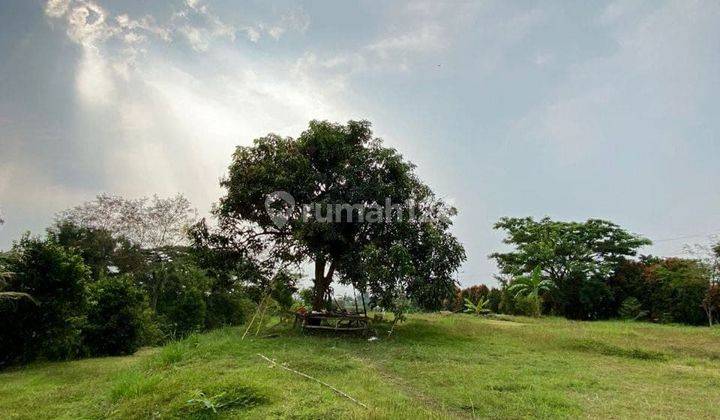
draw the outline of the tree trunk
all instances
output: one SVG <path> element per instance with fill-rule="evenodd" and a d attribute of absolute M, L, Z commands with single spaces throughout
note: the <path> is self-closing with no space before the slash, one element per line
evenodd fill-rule
<path fill-rule="evenodd" d="M 706 314 L 708 318 L 709 326 L 712 327 L 713 325 L 713 318 L 712 309 L 706 308 L 704 308 L 706 312 Z"/>
<path fill-rule="evenodd" d="M 324 298 L 331 284 L 334 273 L 334 264 L 331 262 L 327 273 L 325 273 L 326 261 L 324 257 L 317 257 L 315 263 L 314 294 L 313 298 L 312 311 L 319 311 L 325 308 Z"/>

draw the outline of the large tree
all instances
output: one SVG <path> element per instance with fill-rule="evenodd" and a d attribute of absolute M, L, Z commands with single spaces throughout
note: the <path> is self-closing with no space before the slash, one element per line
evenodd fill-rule
<path fill-rule="evenodd" d="M 508 217 L 500 219 L 494 226 L 495 229 L 506 231 L 507 235 L 503 242 L 514 247 L 513 251 L 502 253 L 493 253 L 490 257 L 495 259 L 502 273 L 517 276 L 528 274 L 536 267 L 540 267 L 544 275 L 559 284 L 572 275 L 581 274 L 588 277 L 607 277 L 625 257 L 635 256 L 639 247 L 652 244 L 650 240 L 628 232 L 612 222 L 596 219 L 591 219 L 585 222 L 574 222 L 554 221 L 547 217 L 537 221 L 530 217 L 522 218 L 513 218 Z"/>
<path fill-rule="evenodd" d="M 503 218 L 495 224 L 495 228 L 507 231 L 505 243 L 514 247 L 512 251 L 492 254 L 502 273 L 515 278 L 526 275 L 538 267 L 543 277 L 552 281 L 554 287 L 546 294 L 547 301 L 556 311 L 570 318 L 583 319 L 594 319 L 608 317 L 611 312 L 612 295 L 607 284 L 608 277 L 623 260 L 636 254 L 639 247 L 650 244 L 649 240 L 633 234 L 608 221 L 593 219 L 583 222 L 554 221 L 546 217 L 538 221 L 529 218 Z"/>
<path fill-rule="evenodd" d="M 374 138 L 368 121 L 351 121 L 344 125 L 321 121 L 310 121 L 309 128 L 296 139 L 271 134 L 255 140 L 252 146 L 236 148 L 227 178 L 220 182 L 227 192 L 214 211 L 218 221 L 217 230 L 212 231 L 202 222 L 196 230 L 196 236 L 215 246 L 265 257 L 266 261 L 292 263 L 311 261 L 314 265 L 313 309 L 322 308 L 335 278 L 371 292 L 383 306 L 389 307 L 398 293 L 408 294 L 424 306 L 433 307 L 454 291 L 453 274 L 465 258 L 464 249 L 449 231 L 455 210 L 436 198 L 428 186 L 421 182 L 414 172 L 414 165 L 408 162 L 394 149 L 385 147 L 380 139 Z"/>
<path fill-rule="evenodd" d="M 80 227 L 110 232 L 116 238 L 123 238 L 143 248 L 150 249 L 187 245 L 188 240 L 187 229 L 197 221 L 197 212 L 192 206 L 189 200 L 181 194 L 166 198 L 161 198 L 155 195 L 151 198 L 144 197 L 135 199 L 129 199 L 119 196 L 104 194 L 100 194 L 93 200 L 62 212 L 57 217 L 57 225 L 70 224 Z"/>

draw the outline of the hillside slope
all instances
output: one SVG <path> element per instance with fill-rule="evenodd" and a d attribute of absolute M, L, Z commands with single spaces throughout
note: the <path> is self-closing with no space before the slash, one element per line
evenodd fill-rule
<path fill-rule="evenodd" d="M 431 315 L 414 315 L 396 329 L 395 338 L 374 340 L 325 336 L 304 336 L 288 331 L 272 337 L 241 340 L 242 328 L 229 328 L 187 338 L 157 349 L 145 349 L 133 356 L 37 364 L 0 373 L 0 418 L 85 418 L 264 417 L 423 417 L 595 417 L 599 418 L 720 417 L 720 329 L 699 328 L 618 322 L 575 322 L 554 318 L 536 320 L 525 318 L 482 319 L 464 315 Z M 269 364 L 258 353 L 333 385 L 367 405 L 368 410 L 316 383 Z"/>

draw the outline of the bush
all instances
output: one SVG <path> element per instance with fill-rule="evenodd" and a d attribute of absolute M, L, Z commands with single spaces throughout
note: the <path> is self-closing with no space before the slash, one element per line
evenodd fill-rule
<path fill-rule="evenodd" d="M 191 265 L 179 263 L 174 263 L 157 270 L 152 275 L 159 279 L 156 283 L 158 289 L 156 309 L 161 329 L 166 337 L 175 338 L 184 336 L 192 332 L 204 329 L 207 310 L 205 299 L 210 293 L 210 279 L 199 269 Z"/>
<path fill-rule="evenodd" d="M 709 273 L 698 261 L 678 258 L 668 258 L 647 268 L 645 276 L 649 292 L 638 297 L 650 311 L 652 318 L 660 322 L 678 322 L 699 325 L 707 322 L 707 317 L 702 307 L 702 303 L 710 284 Z"/>
<path fill-rule="evenodd" d="M 478 302 L 481 298 L 486 299 L 489 294 L 489 290 L 487 286 L 481 284 L 468 287 L 469 288 L 461 289 L 457 288 L 453 299 L 446 305 L 446 309 L 457 312 L 463 311 L 465 307 L 466 298 L 467 299 L 474 303 Z"/>
<path fill-rule="evenodd" d="M 515 314 L 520 315 L 535 317 L 539 317 L 541 314 L 541 306 L 540 297 L 533 295 L 528 295 L 526 296 L 519 296 L 515 298 Z"/>
<path fill-rule="evenodd" d="M 619 309 L 619 315 L 621 319 L 632 320 L 636 320 L 642 318 L 648 313 L 642 309 L 642 305 L 640 301 L 634 297 L 629 297 L 623 301 Z"/>
<path fill-rule="evenodd" d="M 103 278 L 88 287 L 88 300 L 87 323 L 84 330 L 84 348 L 87 355 L 96 356 L 133 354 L 142 344 L 147 318 L 147 305 L 144 294 L 134 285 L 131 276 L 117 276 L 115 277 Z"/>
<path fill-rule="evenodd" d="M 215 292 L 208 297 L 205 323 L 205 327 L 210 329 L 228 325 L 239 325 L 245 322 L 250 314 L 255 310 L 255 303 L 248 298 L 238 293 L 226 292 Z"/>
<path fill-rule="evenodd" d="M 502 291 L 496 288 L 491 288 L 487 296 L 489 303 L 489 308 L 492 312 L 496 313 L 500 313 L 500 309 L 502 297 Z"/>
<path fill-rule="evenodd" d="M 299 275 L 294 274 L 286 271 L 281 271 L 273 277 L 271 284 L 271 296 L 280 306 L 283 310 L 289 310 L 293 303 L 293 294 L 298 291 L 296 285 Z"/>
<path fill-rule="evenodd" d="M 312 308 L 313 299 L 314 293 L 314 289 L 311 287 L 307 288 L 299 289 L 298 294 L 299 298 L 303 305 L 307 308 Z"/>
<path fill-rule="evenodd" d="M 27 299 L 12 301 L 0 301 L 0 317 L 3 321 L 3 327 L 0 331 L 0 366 L 16 362 L 27 362 L 37 358 L 44 358 L 55 360 L 75 358 L 79 353 L 81 346 L 81 333 L 84 322 L 85 298 L 85 287 L 90 278 L 90 271 L 78 255 L 52 242 L 26 237 L 15 244 L 12 252 L 15 257 L 10 261 L 9 270 L 15 274 L 9 278 L 6 290 L 30 294 L 40 305 L 37 305 Z"/>

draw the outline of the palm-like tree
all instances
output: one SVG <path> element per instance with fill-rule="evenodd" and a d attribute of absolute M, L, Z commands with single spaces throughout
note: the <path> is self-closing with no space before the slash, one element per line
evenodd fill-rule
<path fill-rule="evenodd" d="M 490 312 L 489 306 L 490 300 L 481 296 L 479 298 L 477 303 L 473 303 L 469 298 L 465 298 L 465 308 L 466 308 L 464 312 L 473 314 L 478 315 L 484 315 Z"/>
<path fill-rule="evenodd" d="M 540 293 L 550 290 L 553 284 L 549 279 L 543 279 L 541 275 L 541 268 L 537 265 L 533 270 L 530 276 L 523 276 L 516 278 L 508 288 L 510 292 L 515 293 L 515 297 L 526 296 L 539 297 Z"/>
<path fill-rule="evenodd" d="M 516 299 L 517 298 L 524 296 L 530 299 L 533 307 L 532 311 L 534 316 L 536 317 L 540 316 L 540 294 L 551 289 L 554 284 L 548 279 L 543 279 L 541 275 L 541 270 L 540 266 L 536 266 L 533 270 L 530 276 L 522 276 L 515 279 L 512 284 L 508 287 L 508 291 L 515 294 Z"/>

